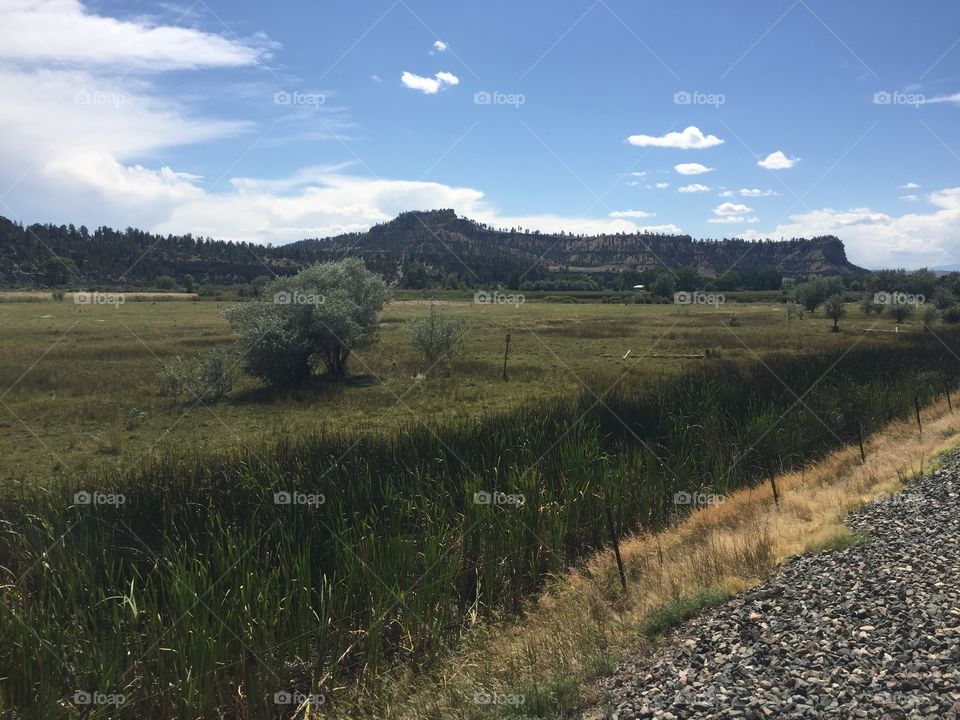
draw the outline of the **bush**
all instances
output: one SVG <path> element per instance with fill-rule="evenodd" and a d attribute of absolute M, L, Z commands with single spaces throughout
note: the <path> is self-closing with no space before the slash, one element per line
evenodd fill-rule
<path fill-rule="evenodd" d="M 943 322 L 950 324 L 955 324 L 960 322 L 960 307 L 953 306 L 944 311 L 943 316 Z"/>
<path fill-rule="evenodd" d="M 788 302 L 786 306 L 788 322 L 793 320 L 794 318 L 799 319 L 803 319 L 805 313 L 805 309 L 801 304 L 794 302 Z"/>
<path fill-rule="evenodd" d="M 913 311 L 913 308 L 910 304 L 896 302 L 888 306 L 887 313 L 896 322 L 902 322 L 912 315 Z"/>
<path fill-rule="evenodd" d="M 315 365 L 322 362 L 330 375 L 341 376 L 346 373 L 349 356 L 353 349 L 370 345 L 376 340 L 380 311 L 389 298 L 389 288 L 382 278 L 366 269 L 360 259 L 353 258 L 340 261 L 316 264 L 291 277 L 279 278 L 265 286 L 262 292 L 263 301 L 251 301 L 228 308 L 224 313 L 231 325 L 239 334 L 238 345 L 249 372 L 275 386 L 295 386 L 309 378 Z"/>
<path fill-rule="evenodd" d="M 726 324 L 730 327 L 739 327 L 743 325 L 743 317 L 741 313 L 731 313 L 727 319 Z"/>
<path fill-rule="evenodd" d="M 63 301 L 65 297 L 64 291 L 59 289 L 51 291 L 51 297 L 53 301 Z"/>
<path fill-rule="evenodd" d="M 922 323 L 925 331 L 927 331 L 936 323 L 940 316 L 940 314 L 936 308 L 931 305 L 927 305 L 924 310 L 922 316 Z"/>
<path fill-rule="evenodd" d="M 431 303 L 428 316 L 413 322 L 410 329 L 410 345 L 422 354 L 426 362 L 431 365 L 444 356 L 453 357 L 457 352 L 462 341 L 463 333 L 462 323 L 459 319 L 442 316 L 436 309 Z"/>
<path fill-rule="evenodd" d="M 188 358 L 176 357 L 161 370 L 159 377 L 159 393 L 164 396 L 188 403 L 199 402 L 215 402 L 223 398 L 232 388 L 232 371 L 235 361 L 234 357 L 227 349 L 219 348 Z"/>
<path fill-rule="evenodd" d="M 860 304 L 860 308 L 864 315 L 870 316 L 870 315 L 875 314 L 880 315 L 883 311 L 883 306 L 874 301 L 874 295 L 871 293 L 866 293 Z"/>
<path fill-rule="evenodd" d="M 832 332 L 839 332 L 838 322 L 846 316 L 846 309 L 844 305 L 844 299 L 843 295 L 837 294 L 827 298 L 824 304 L 824 308 L 826 316 L 833 321 Z"/>

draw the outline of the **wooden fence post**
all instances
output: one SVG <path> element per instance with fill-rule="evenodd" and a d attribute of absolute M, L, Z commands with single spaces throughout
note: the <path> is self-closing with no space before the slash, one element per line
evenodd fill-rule
<path fill-rule="evenodd" d="M 508 355 L 511 339 L 511 335 L 507 333 L 505 340 L 505 348 L 503 369 L 502 378 L 505 381 L 507 381 L 507 363 Z"/>
<path fill-rule="evenodd" d="M 614 524 L 612 513 L 608 504 L 606 507 L 606 514 L 608 526 L 608 530 L 613 544 L 621 584 L 624 591 L 627 591 L 627 582 L 618 540 Z"/>

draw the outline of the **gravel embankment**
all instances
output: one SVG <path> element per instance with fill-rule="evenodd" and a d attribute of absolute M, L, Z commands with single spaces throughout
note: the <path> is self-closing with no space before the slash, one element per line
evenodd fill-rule
<path fill-rule="evenodd" d="M 685 624 L 655 654 L 623 663 L 604 688 L 605 703 L 584 717 L 624 720 L 635 718 L 892 718 L 952 719 L 960 717 L 960 454 L 946 465 L 897 495 L 871 503 L 848 517 L 848 527 L 869 537 L 866 542 L 846 549 L 790 559 L 767 584 Z"/>

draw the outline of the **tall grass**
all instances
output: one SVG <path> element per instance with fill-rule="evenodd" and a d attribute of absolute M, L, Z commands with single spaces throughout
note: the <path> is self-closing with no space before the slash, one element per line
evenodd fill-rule
<path fill-rule="evenodd" d="M 762 365 L 708 364 L 666 383 L 611 378 L 576 397 L 533 403 L 513 412 L 436 427 L 414 426 L 393 434 L 335 433 L 290 436 L 275 446 L 233 448 L 217 456 L 169 456 L 124 477 L 79 478 L 68 485 L 6 487 L 0 501 L 0 711 L 23 717 L 291 717 L 298 705 L 275 703 L 277 692 L 322 693 L 329 705 L 350 682 L 370 680 L 386 662 L 424 667 L 472 618 L 516 609 L 546 578 L 607 541 L 605 507 L 612 508 L 618 529 L 659 528 L 677 517 L 673 494 L 682 490 L 720 493 L 764 479 L 769 470 L 791 469 L 854 438 L 858 422 L 866 433 L 911 412 L 915 395 L 923 402 L 960 380 L 958 336 L 936 339 L 916 337 L 888 349 L 770 358 Z M 125 694 L 124 706 L 72 704 L 77 691 Z M 72 504 L 77 491 L 123 494 L 121 505 Z M 275 504 L 275 492 L 313 496 L 313 504 Z M 480 493 L 503 493 L 506 504 L 474 502 Z"/>

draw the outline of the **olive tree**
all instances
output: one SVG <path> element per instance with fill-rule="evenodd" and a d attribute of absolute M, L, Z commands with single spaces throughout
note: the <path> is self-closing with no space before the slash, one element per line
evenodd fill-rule
<path fill-rule="evenodd" d="M 846 316 L 846 309 L 844 303 L 844 296 L 837 294 L 827 298 L 824 304 L 825 313 L 827 317 L 833 321 L 832 332 L 839 332 L 838 322 Z"/>
<path fill-rule="evenodd" d="M 426 362 L 432 364 L 444 356 L 453 357 L 456 353 L 462 340 L 463 332 L 462 324 L 459 319 L 441 315 L 431 303 L 427 317 L 416 320 L 410 326 L 410 342 L 412 347 L 422 353 Z"/>
<path fill-rule="evenodd" d="M 239 351 L 245 360 L 247 371 L 273 385 L 296 385 L 309 378 L 315 366 L 322 363 L 329 375 L 341 376 L 346 373 L 348 360 L 352 350 L 370 345 L 376 340 L 380 312 L 390 296 L 389 288 L 381 277 L 367 270 L 361 260 L 353 258 L 340 261 L 316 264 L 291 277 L 279 278 L 267 284 L 260 293 L 263 299 L 233 306 L 225 311 L 225 316 L 238 334 Z"/>

